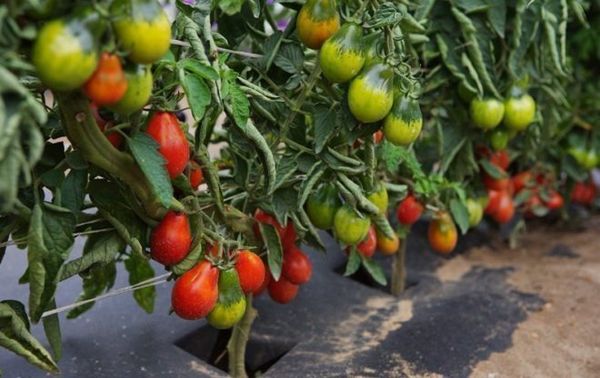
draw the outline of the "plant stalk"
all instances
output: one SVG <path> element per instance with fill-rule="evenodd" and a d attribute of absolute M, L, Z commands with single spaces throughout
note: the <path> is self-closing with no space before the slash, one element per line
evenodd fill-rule
<path fill-rule="evenodd" d="M 405 288 L 406 278 L 406 271 L 405 260 L 406 252 L 407 238 L 405 237 L 401 242 L 400 247 L 398 251 L 394 256 L 392 270 L 391 294 L 397 296 L 404 292 Z"/>
<path fill-rule="evenodd" d="M 245 356 L 246 348 L 249 337 L 252 324 L 257 315 L 257 311 L 252 307 L 252 296 L 250 293 L 247 297 L 247 302 L 246 311 L 240 322 L 234 326 L 232 333 L 227 346 L 228 354 L 229 374 L 235 378 L 246 378 L 247 374 L 245 368 Z"/>

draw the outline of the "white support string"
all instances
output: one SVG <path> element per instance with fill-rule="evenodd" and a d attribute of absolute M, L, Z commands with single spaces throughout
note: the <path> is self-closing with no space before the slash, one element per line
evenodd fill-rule
<path fill-rule="evenodd" d="M 172 274 L 167 273 L 160 276 L 154 277 L 140 282 L 134 285 L 129 286 L 114 290 L 94 298 L 89 299 L 77 302 L 51 310 L 47 311 L 42 314 L 41 318 L 43 318 L 57 314 L 77 307 L 85 304 L 94 302 L 103 299 L 133 291 L 140 289 L 157 285 L 165 282 L 168 280 L 166 278 Z"/>

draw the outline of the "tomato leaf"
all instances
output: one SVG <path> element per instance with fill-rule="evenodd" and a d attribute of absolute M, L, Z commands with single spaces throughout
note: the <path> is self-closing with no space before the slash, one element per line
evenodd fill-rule
<path fill-rule="evenodd" d="M 494 30 L 501 38 L 504 38 L 505 33 L 506 19 L 506 0 L 496 0 L 489 3 L 489 8 L 487 13 L 488 19 Z"/>
<path fill-rule="evenodd" d="M 218 3 L 219 8 L 225 13 L 230 16 L 240 12 L 243 4 L 244 4 L 245 0 L 219 0 Z"/>
<path fill-rule="evenodd" d="M 465 203 L 457 199 L 452 199 L 450 203 L 450 209 L 453 217 L 460 229 L 462 234 L 464 234 L 468 231 L 469 227 L 469 217 L 468 210 Z"/>
<path fill-rule="evenodd" d="M 314 109 L 314 128 L 315 150 L 316 153 L 320 153 L 326 145 L 336 129 L 336 113 L 331 108 L 324 106 L 320 106 Z"/>
<path fill-rule="evenodd" d="M 276 229 L 271 225 L 263 223 L 258 223 L 259 229 L 264 243 L 267 250 L 267 260 L 270 272 L 275 280 L 278 281 L 281 275 L 281 271 L 283 256 L 281 241 Z"/>
<path fill-rule="evenodd" d="M 54 315 L 47 316 L 43 318 L 43 326 L 46 337 L 51 347 L 54 359 L 58 361 L 61 358 L 62 352 L 61 334 L 60 325 L 58 314 L 52 314 Z M 48 309 L 49 310 L 56 309 L 56 305 L 55 300 L 52 300 Z"/>
<path fill-rule="evenodd" d="M 87 170 L 72 169 L 68 174 L 62 183 L 61 188 L 61 204 L 76 214 L 81 210 L 85 196 L 85 188 L 87 184 L 88 177 Z"/>
<path fill-rule="evenodd" d="M 30 333 L 25 311 L 24 306 L 16 301 L 4 301 L 0 303 L 0 345 L 20 356 L 24 357 L 27 361 L 40 368 L 50 372 L 58 372 L 58 367 L 52 357 L 48 352 Z"/>
<path fill-rule="evenodd" d="M 366 270 L 376 282 L 383 286 L 387 285 L 387 280 L 384 272 L 380 265 L 376 262 L 370 258 L 366 258 L 363 256 L 361 256 L 362 264 Z"/>
<path fill-rule="evenodd" d="M 232 109 L 234 121 L 239 128 L 243 129 L 247 128 L 247 124 L 250 113 L 250 104 L 245 94 L 236 82 L 237 74 L 233 71 L 226 71 L 223 75 L 223 85 L 222 89 L 223 93 L 223 99 L 229 103 Z"/>
<path fill-rule="evenodd" d="M 184 259 L 184 260 L 175 265 L 170 268 L 172 272 L 177 275 L 181 275 L 196 265 L 200 259 L 203 254 L 203 245 L 204 241 L 201 239 L 196 241 L 196 244 L 192 247 L 190 251 Z"/>
<path fill-rule="evenodd" d="M 186 58 L 178 62 L 178 66 L 183 67 L 187 71 L 205 79 L 210 80 L 219 80 L 219 75 L 214 68 L 202 62 L 197 59 L 191 58 Z"/>
<path fill-rule="evenodd" d="M 184 74 L 183 79 L 181 83 L 185 92 L 189 104 L 193 115 L 196 120 L 202 119 L 205 113 L 206 108 L 211 102 L 211 93 L 207 85 L 202 77 L 195 74 Z"/>
<path fill-rule="evenodd" d="M 303 68 L 304 59 L 304 55 L 303 50 L 298 44 L 285 44 L 280 47 L 279 52 L 274 59 L 274 64 L 278 67 L 285 71 L 291 74 L 301 73 Z"/>
<path fill-rule="evenodd" d="M 485 159 L 481 159 L 479 162 L 484 171 L 493 178 L 496 179 L 502 179 L 507 177 L 507 173 L 502 169 L 496 165 Z"/>
<path fill-rule="evenodd" d="M 151 185 L 153 191 L 157 196 L 163 206 L 169 209 L 173 195 L 173 189 L 165 167 L 165 161 L 158 151 L 158 145 L 146 132 L 140 132 L 130 138 L 127 138 L 127 142 L 132 154 Z"/>
<path fill-rule="evenodd" d="M 344 276 L 349 276 L 355 273 L 359 268 L 361 264 L 361 259 L 359 254 L 357 251 L 356 246 L 351 246 L 350 251 L 344 274 Z"/>
<path fill-rule="evenodd" d="M 125 260 L 125 266 L 129 274 L 129 284 L 134 285 L 154 277 L 155 273 L 148 259 L 142 257 L 135 253 L 133 253 L 129 259 Z M 143 288 L 137 289 L 133 291 L 133 297 L 141 308 L 148 313 L 153 313 L 156 294 L 156 290 L 154 286 L 149 286 Z"/>

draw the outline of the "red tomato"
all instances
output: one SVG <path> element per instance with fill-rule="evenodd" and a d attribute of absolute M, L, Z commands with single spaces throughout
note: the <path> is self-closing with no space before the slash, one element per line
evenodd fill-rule
<path fill-rule="evenodd" d="M 398 221 L 402 224 L 407 225 L 411 225 L 415 223 L 420 217 L 424 209 L 422 204 L 411 194 L 410 194 L 399 203 L 396 213 Z"/>
<path fill-rule="evenodd" d="M 111 122 L 108 122 L 101 117 L 98 107 L 95 103 L 90 103 L 90 109 L 98 126 L 103 133 L 107 128 L 109 128 L 113 126 Z M 121 134 L 117 132 L 110 132 L 112 133 L 105 134 L 110 143 L 116 148 L 117 148 L 121 145 L 123 138 Z"/>
<path fill-rule="evenodd" d="M 593 183 L 577 182 L 574 186 L 571 192 L 571 199 L 573 203 L 584 205 L 591 205 L 595 198 L 596 193 L 596 189 Z"/>
<path fill-rule="evenodd" d="M 276 282 L 271 276 L 268 286 L 268 291 L 271 298 L 276 302 L 283 304 L 289 303 L 291 301 L 295 298 L 297 294 L 299 289 L 299 285 L 294 284 L 289 281 L 283 276 Z"/>
<path fill-rule="evenodd" d="M 235 267 L 238 273 L 241 288 L 245 294 L 258 292 L 265 280 L 265 273 L 266 271 L 265 266 L 261 258 L 253 252 L 247 250 L 243 250 L 238 253 Z"/>
<path fill-rule="evenodd" d="M 214 244 L 207 244 L 206 247 L 206 253 L 210 256 L 216 258 L 218 257 L 219 251 L 219 244 L 215 242 Z"/>
<path fill-rule="evenodd" d="M 92 75 L 83 86 L 84 93 L 94 102 L 99 105 L 109 105 L 118 102 L 124 95 L 127 89 L 128 84 L 118 56 L 104 52 L 100 58 L 96 69 Z"/>
<path fill-rule="evenodd" d="M 497 210 L 499 206 L 499 200 L 501 195 L 501 191 L 493 190 L 488 190 L 488 200 L 486 208 L 484 210 L 485 214 L 489 215 L 494 214 Z"/>
<path fill-rule="evenodd" d="M 188 218 L 186 214 L 169 211 L 161 221 L 152 231 L 150 241 L 150 250 L 153 259 L 164 265 L 169 266 L 174 265 L 182 261 L 188 254 L 192 241 L 190 226 Z"/>
<path fill-rule="evenodd" d="M 384 134 L 382 130 L 377 130 L 373 135 L 373 139 L 375 144 L 378 144 L 383 140 Z"/>
<path fill-rule="evenodd" d="M 531 185 L 532 184 L 533 176 L 531 172 L 529 171 L 524 171 L 519 173 L 512 177 L 513 186 L 514 186 L 515 193 L 518 193 L 523 189 Z"/>
<path fill-rule="evenodd" d="M 255 297 L 261 295 L 267 287 L 271 281 L 272 279 L 270 273 L 266 272 L 265 277 L 262 284 L 261 285 L 254 293 L 254 295 Z"/>
<path fill-rule="evenodd" d="M 501 150 L 493 152 L 492 152 L 489 158 L 490 163 L 494 164 L 495 165 L 503 170 L 505 170 L 509 167 L 510 163 L 510 157 L 507 150 Z"/>
<path fill-rule="evenodd" d="M 189 181 L 191 186 L 195 191 L 203 182 L 203 172 L 201 168 L 197 163 L 193 162 L 192 161 L 189 176 Z"/>
<path fill-rule="evenodd" d="M 515 211 L 514 203 L 512 198 L 510 194 L 506 191 L 502 191 L 497 201 L 497 208 L 495 212 L 490 215 L 496 222 L 503 224 L 509 222 L 513 218 Z"/>
<path fill-rule="evenodd" d="M 535 217 L 534 210 L 535 209 L 541 206 L 543 206 L 539 194 L 535 191 L 534 191 L 524 204 L 524 216 L 527 218 L 533 218 Z"/>
<path fill-rule="evenodd" d="M 483 175 L 483 180 L 484 186 L 488 189 L 500 191 L 509 189 L 510 185 L 510 180 L 508 176 L 504 177 L 505 178 L 496 179 L 484 172 Z"/>
<path fill-rule="evenodd" d="M 548 209 L 553 210 L 559 209 L 563 207 L 564 203 L 564 200 L 561 194 L 554 190 L 553 190 L 549 193 L 547 201 L 545 203 L 548 208 Z"/>
<path fill-rule="evenodd" d="M 310 280 L 312 273 L 312 264 L 307 255 L 294 245 L 287 248 L 284 252 L 282 267 L 282 276 L 292 283 L 298 285 L 306 283 Z"/>
<path fill-rule="evenodd" d="M 217 302 L 218 296 L 218 286 L 219 270 L 206 260 L 203 260 L 195 266 L 177 279 L 172 289 L 171 304 L 175 313 L 182 318 L 190 320 L 198 319 L 204 317 L 209 314 Z"/>
<path fill-rule="evenodd" d="M 357 251 L 363 256 L 368 258 L 373 256 L 377 248 L 377 236 L 375 227 L 371 226 L 364 240 L 360 242 L 357 246 Z"/>
<path fill-rule="evenodd" d="M 190 155 L 189 144 L 183 131 L 175 114 L 166 112 L 158 112 L 152 115 L 148 124 L 147 133 L 159 144 L 159 151 L 166 161 L 166 168 L 171 178 L 174 178 L 183 172 L 189 160 Z"/>

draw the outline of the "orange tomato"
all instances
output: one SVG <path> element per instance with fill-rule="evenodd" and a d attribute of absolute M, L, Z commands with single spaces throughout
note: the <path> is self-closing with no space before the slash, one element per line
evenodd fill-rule
<path fill-rule="evenodd" d="M 398 252 L 401 242 L 398 236 L 394 233 L 393 239 L 387 238 L 384 234 L 377 232 L 377 248 L 382 254 L 387 256 L 395 254 Z"/>
<path fill-rule="evenodd" d="M 430 222 L 428 229 L 428 238 L 431 248 L 436 252 L 443 254 L 448 254 L 452 252 L 456 246 L 458 238 L 458 235 L 456 227 L 450 215 L 446 212 L 440 212 L 435 219 Z"/>
<path fill-rule="evenodd" d="M 84 92 L 92 101 L 98 105 L 109 105 L 118 102 L 124 95 L 127 89 L 128 84 L 118 56 L 104 52 L 101 56 L 97 67 L 92 76 L 88 79 L 83 88 Z"/>

